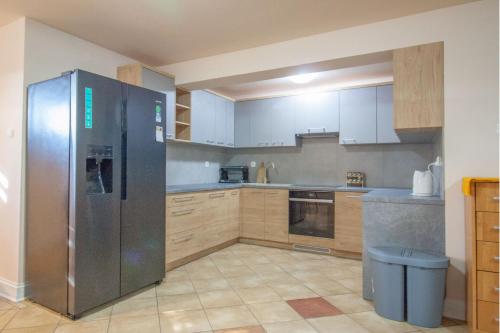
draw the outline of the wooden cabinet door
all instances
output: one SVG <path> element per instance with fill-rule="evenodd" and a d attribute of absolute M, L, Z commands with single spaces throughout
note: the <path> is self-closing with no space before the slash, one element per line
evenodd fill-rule
<path fill-rule="evenodd" d="M 289 208 L 288 201 L 288 190 L 271 190 L 269 189 L 265 191 L 265 239 L 267 240 L 288 243 Z"/>
<path fill-rule="evenodd" d="M 362 239 L 363 235 L 362 224 L 362 202 L 361 197 L 363 193 L 349 192 L 335 192 L 335 230 L 334 236 L 335 240 L 335 249 L 338 250 L 357 253 L 361 253 L 363 249 L 363 244 Z"/>
<path fill-rule="evenodd" d="M 387 85 L 383 86 L 379 86 L 376 88 L 377 94 L 377 143 L 399 143 L 400 140 L 396 133 L 394 128 L 393 115 L 393 89 L 392 85 Z"/>
<path fill-rule="evenodd" d="M 242 147 L 251 147 L 250 130 L 250 126 L 251 110 L 252 106 L 251 101 L 242 101 L 240 102 L 236 102 L 234 108 L 234 141 L 235 147 L 241 148 Z"/>
<path fill-rule="evenodd" d="M 366 88 L 361 88 L 342 90 L 340 93 L 340 123 L 339 144 L 365 144 L 376 143 L 376 87 L 368 87 Z"/>
<path fill-rule="evenodd" d="M 443 123 L 444 99 L 444 89 L 443 42 L 429 44 L 397 49 L 393 51 L 394 98 L 394 126 L 396 130 L 419 130 L 432 129 L 442 127 Z"/>
<path fill-rule="evenodd" d="M 225 102 L 225 114 L 226 112 L 225 121 L 225 127 L 226 125 L 225 134 L 225 145 L 229 147 L 234 147 L 235 140 L 234 135 L 235 118 L 234 115 L 234 102 L 227 100 Z"/>
<path fill-rule="evenodd" d="M 334 133 L 339 132 L 339 91 L 332 91 L 326 92 L 300 95 L 289 97 L 295 99 L 294 103 L 296 106 L 296 125 L 295 129 L 297 134 Z"/>
<path fill-rule="evenodd" d="M 247 188 L 241 190 L 241 208 L 240 212 L 241 224 L 240 233 L 242 238 L 243 237 L 258 239 L 264 239 L 265 235 L 265 190 Z"/>

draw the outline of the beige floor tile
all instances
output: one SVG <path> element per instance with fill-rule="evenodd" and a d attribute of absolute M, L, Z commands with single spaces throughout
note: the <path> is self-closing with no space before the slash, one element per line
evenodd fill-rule
<path fill-rule="evenodd" d="M 243 301 L 243 302 L 247 304 L 268 302 L 275 301 L 280 301 L 281 297 L 272 289 L 269 287 L 255 287 L 253 288 L 248 288 L 236 289 L 236 291 Z"/>
<path fill-rule="evenodd" d="M 204 308 L 225 307 L 239 305 L 243 304 L 242 300 L 234 290 L 230 289 L 220 290 L 211 291 L 200 293 L 198 295 L 202 304 Z"/>
<path fill-rule="evenodd" d="M 135 299 L 148 298 L 152 298 L 156 297 L 156 290 L 155 285 L 150 285 L 152 286 L 149 286 L 131 294 L 127 295 L 127 299 Z"/>
<path fill-rule="evenodd" d="M 53 333 L 57 326 L 58 325 L 52 324 L 50 325 L 46 325 L 34 327 L 16 328 L 3 330 L 2 333 L 49 333 Z"/>
<path fill-rule="evenodd" d="M 8 322 L 12 320 L 12 319 L 15 315 L 17 311 L 20 311 L 17 309 L 13 309 L 9 310 L 6 310 L 0 311 L 0 330 L 6 326 Z"/>
<path fill-rule="evenodd" d="M 321 296 L 326 296 L 343 294 L 352 293 L 351 289 L 348 289 L 339 283 L 334 281 L 324 279 L 326 280 L 320 281 L 305 282 L 304 285 L 312 290 L 312 291 Z"/>
<path fill-rule="evenodd" d="M 352 319 L 372 333 L 398 333 L 413 332 L 418 329 L 405 322 L 401 322 L 389 320 L 382 317 L 372 311 L 368 312 L 363 312 L 351 314 L 348 316 Z"/>
<path fill-rule="evenodd" d="M 216 258 L 212 258 L 213 261 L 219 269 L 222 266 L 240 266 L 245 265 L 244 262 L 237 258 L 233 256 L 227 256 L 220 258 L 214 257 Z"/>
<path fill-rule="evenodd" d="M 192 294 L 187 294 L 173 295 L 158 297 L 158 310 L 160 313 L 169 311 L 180 310 L 195 310 L 202 309 L 202 306 L 196 293 L 190 293 Z"/>
<path fill-rule="evenodd" d="M 315 333 L 317 332 L 307 321 L 303 320 L 299 320 L 297 321 L 281 322 L 265 324 L 263 325 L 267 333 Z"/>
<path fill-rule="evenodd" d="M 279 263 L 278 266 L 282 268 L 285 271 L 289 273 L 296 271 L 300 271 L 304 270 L 304 267 L 303 262 L 299 262 L 296 258 L 294 262 L 284 263 Z"/>
<path fill-rule="evenodd" d="M 113 305 L 114 304 L 107 304 L 94 309 L 83 314 L 83 315 L 79 320 L 78 318 L 78 322 L 85 321 L 91 321 L 105 319 L 109 319 L 112 311 Z M 63 317 L 62 322 L 72 322 L 70 319 Z"/>
<path fill-rule="evenodd" d="M 158 315 L 149 315 L 145 316 L 133 317 L 116 318 L 112 318 L 110 322 L 109 327 L 108 333 L 160 333 L 160 324 Z"/>
<path fill-rule="evenodd" d="M 337 267 L 339 268 L 328 268 L 321 270 L 322 274 L 326 277 L 335 281 L 340 280 L 352 278 L 357 276 L 357 274 L 350 270 L 346 269 L 342 267 Z"/>
<path fill-rule="evenodd" d="M 359 276 L 355 277 L 354 277 L 343 279 L 337 279 L 336 281 L 345 287 L 353 291 L 353 292 L 360 293 L 362 292 L 362 278 Z"/>
<path fill-rule="evenodd" d="M 186 270 L 174 270 L 166 273 L 166 277 L 165 277 L 164 281 L 168 282 L 183 281 L 189 280 L 189 276 Z"/>
<path fill-rule="evenodd" d="M 306 262 L 310 260 L 323 260 L 328 257 L 324 255 L 309 253 L 302 252 L 296 251 L 292 251 L 291 250 L 290 255 L 300 260 L 302 260 Z"/>
<path fill-rule="evenodd" d="M 285 300 L 300 299 L 307 298 L 318 297 L 318 295 L 308 288 L 302 284 L 272 284 L 271 286 L 275 291 L 281 297 Z"/>
<path fill-rule="evenodd" d="M 421 331 L 427 333 L 468 333 L 468 331 L 467 326 L 463 325 L 459 325 L 461 326 L 456 326 L 442 327 L 430 329 L 426 328 L 420 328 Z"/>
<path fill-rule="evenodd" d="M 284 270 L 276 264 L 272 263 L 268 264 L 261 264 L 249 265 L 250 269 L 257 273 L 279 273 L 284 272 Z"/>
<path fill-rule="evenodd" d="M 85 322 L 66 323 L 58 326 L 54 333 L 106 333 L 108 329 L 109 319 L 104 319 L 106 320 L 101 320 Z"/>
<path fill-rule="evenodd" d="M 254 304 L 250 304 L 249 307 L 252 312 L 260 323 L 270 323 L 277 322 L 290 321 L 302 319 L 300 315 L 295 312 L 286 302 L 281 301 L 281 302 L 260 303 Z"/>
<path fill-rule="evenodd" d="M 2 298 L 0 298 L 0 311 L 3 310 L 7 310 L 15 307 L 15 304 L 12 302 Z"/>
<path fill-rule="evenodd" d="M 189 273 L 196 271 L 204 270 L 205 269 L 216 268 L 216 264 L 212 261 L 210 257 L 205 257 L 189 263 L 184 266 L 185 270 Z"/>
<path fill-rule="evenodd" d="M 156 292 L 158 297 L 169 295 L 183 294 L 187 293 L 191 293 L 195 292 L 194 288 L 191 282 L 189 281 L 178 281 L 174 282 L 164 282 L 158 286 L 156 288 Z"/>
<path fill-rule="evenodd" d="M 19 328 L 39 326 L 57 324 L 61 320 L 61 316 L 49 310 L 46 310 L 39 306 L 28 306 L 24 308 L 19 310 L 18 310 L 14 316 L 7 324 L 5 328 Z"/>
<path fill-rule="evenodd" d="M 284 254 L 275 254 L 267 255 L 266 257 L 268 258 L 270 262 L 277 264 L 289 264 L 294 263 L 298 260 L 286 253 L 282 253 Z"/>
<path fill-rule="evenodd" d="M 373 305 L 371 302 L 364 300 L 360 294 L 351 293 L 351 294 L 338 295 L 325 297 L 325 299 L 340 310 L 345 313 L 353 313 L 369 311 L 373 310 Z"/>
<path fill-rule="evenodd" d="M 192 279 L 203 279 L 218 278 L 222 278 L 224 277 L 219 269 L 215 266 L 214 267 L 210 267 L 200 270 L 195 270 L 188 273 L 191 280 Z"/>
<path fill-rule="evenodd" d="M 330 333 L 334 332 L 349 333 L 371 333 L 346 315 L 336 315 L 338 316 L 323 317 L 311 319 L 308 319 L 308 322 L 320 333 Z"/>
<path fill-rule="evenodd" d="M 216 278 L 214 279 L 208 279 L 192 280 L 192 283 L 194 287 L 197 292 L 203 292 L 215 290 L 220 290 L 227 289 L 231 288 L 231 287 L 225 278 Z"/>
<path fill-rule="evenodd" d="M 325 275 L 318 271 L 314 271 L 304 270 L 302 271 L 296 271 L 290 272 L 290 276 L 291 275 L 295 278 L 303 282 L 318 281 L 326 280 L 325 279 Z"/>
<path fill-rule="evenodd" d="M 218 266 L 221 272 L 226 278 L 231 277 L 246 276 L 255 274 L 250 268 L 245 265 L 236 265 L 238 266 L 232 265 L 226 265 L 222 266 Z"/>
<path fill-rule="evenodd" d="M 264 281 L 266 284 L 283 283 L 281 284 L 292 283 L 300 283 L 300 281 L 295 278 L 291 275 L 285 272 L 279 272 L 265 273 L 263 272 L 258 274 Z"/>
<path fill-rule="evenodd" d="M 241 327 L 256 325 L 259 324 L 253 315 L 246 306 L 234 306 L 232 307 L 218 308 L 206 309 L 206 313 L 213 330 L 232 328 Z"/>
<path fill-rule="evenodd" d="M 145 298 L 143 299 L 128 299 L 120 302 L 114 305 L 112 311 L 111 318 L 120 317 L 140 316 L 158 314 L 157 301 L 155 298 Z"/>
<path fill-rule="evenodd" d="M 244 262 L 247 265 L 264 264 L 271 263 L 270 258 L 269 260 L 266 256 L 260 255 L 253 255 L 253 254 L 249 256 L 242 256 L 240 260 Z"/>
<path fill-rule="evenodd" d="M 194 332 L 209 331 L 212 329 L 209 323 L 206 315 L 203 310 L 194 310 L 190 311 L 175 311 L 167 312 L 160 314 L 160 321 L 161 329 L 162 333 L 189 333 Z"/>
<path fill-rule="evenodd" d="M 248 288 L 261 286 L 265 286 L 266 284 L 264 280 L 261 277 L 253 275 L 255 276 L 242 276 L 238 277 L 230 278 L 227 279 L 228 283 L 234 288 Z"/>

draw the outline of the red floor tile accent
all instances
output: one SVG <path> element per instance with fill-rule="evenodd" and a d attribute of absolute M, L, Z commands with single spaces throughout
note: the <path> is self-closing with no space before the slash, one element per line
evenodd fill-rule
<path fill-rule="evenodd" d="M 263 326 L 250 326 L 252 327 L 247 327 L 235 328 L 219 330 L 218 330 L 213 333 L 266 333 L 266 331 L 261 327 Z"/>
<path fill-rule="evenodd" d="M 291 300 L 287 301 L 288 304 L 305 319 L 310 318 L 322 317 L 327 316 L 332 316 L 342 314 L 342 311 L 337 308 L 324 299 L 320 297 L 314 297 L 316 298 L 311 298 Z"/>

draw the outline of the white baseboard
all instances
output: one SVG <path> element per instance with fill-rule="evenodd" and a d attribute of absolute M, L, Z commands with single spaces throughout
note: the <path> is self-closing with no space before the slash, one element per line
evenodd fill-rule
<path fill-rule="evenodd" d="M 0 277 L 0 297 L 2 297 L 14 302 L 18 302 L 23 300 L 25 297 L 25 285 L 24 283 L 20 284 L 9 281 Z"/>
<path fill-rule="evenodd" d="M 462 300 L 446 298 L 444 304 L 444 316 L 448 318 L 462 320 L 466 320 L 466 305 L 464 300 Z"/>

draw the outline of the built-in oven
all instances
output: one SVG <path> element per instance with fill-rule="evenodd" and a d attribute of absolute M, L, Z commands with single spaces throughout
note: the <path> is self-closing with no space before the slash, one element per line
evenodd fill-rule
<path fill-rule="evenodd" d="M 329 238 L 334 238 L 334 192 L 329 191 L 311 190 L 291 190 L 289 193 L 289 234 Z"/>

